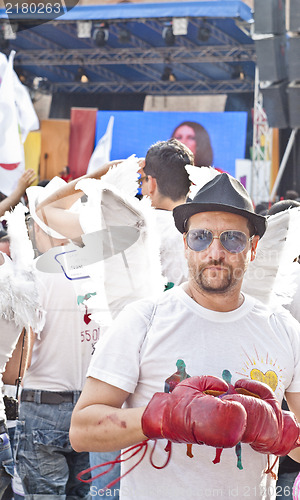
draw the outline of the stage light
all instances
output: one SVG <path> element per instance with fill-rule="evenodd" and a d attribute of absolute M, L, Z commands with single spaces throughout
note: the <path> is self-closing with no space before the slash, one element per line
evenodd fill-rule
<path fill-rule="evenodd" d="M 175 43 L 175 36 L 171 25 L 167 25 L 163 28 L 162 35 L 162 36 L 167 46 L 173 46 Z"/>
<path fill-rule="evenodd" d="M 77 82 L 84 83 L 88 83 L 89 81 L 89 79 L 85 72 L 83 67 L 79 67 L 75 76 L 75 81 Z"/>
<path fill-rule="evenodd" d="M 118 38 L 120 42 L 120 43 L 125 44 L 130 42 L 131 40 L 131 33 L 125 27 L 121 27 L 119 31 L 119 35 Z"/>
<path fill-rule="evenodd" d="M 232 77 L 233 79 L 237 79 L 244 80 L 245 78 L 245 74 L 242 66 L 240 64 L 236 66 L 235 66 L 233 70 Z"/>
<path fill-rule="evenodd" d="M 202 22 L 204 23 L 200 25 L 198 30 L 198 34 L 197 36 L 199 41 L 205 42 L 208 41 L 211 35 L 211 29 L 209 25 L 205 22 Z"/>
<path fill-rule="evenodd" d="M 45 77 L 34 77 L 33 80 L 32 85 L 34 90 L 38 90 L 42 92 L 50 91 L 49 90 L 49 82 L 47 78 Z M 19 79 L 21 80 L 21 76 Z"/>
<path fill-rule="evenodd" d="M 167 81 L 172 82 L 176 81 L 176 77 L 173 72 L 171 67 L 169 66 L 165 66 L 164 70 L 162 74 L 161 79 L 163 81 Z"/>
<path fill-rule="evenodd" d="M 93 33 L 93 38 L 97 47 L 101 47 L 105 46 L 109 36 L 109 31 L 107 28 L 106 24 L 102 23 L 101 25 L 97 26 L 95 26 L 95 29 Z"/>

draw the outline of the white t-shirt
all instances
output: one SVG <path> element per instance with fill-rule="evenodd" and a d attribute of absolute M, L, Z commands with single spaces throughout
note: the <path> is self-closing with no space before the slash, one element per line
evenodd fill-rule
<path fill-rule="evenodd" d="M 72 282 L 65 277 L 63 273 L 46 273 L 37 270 L 37 282 L 41 303 L 46 312 L 46 323 L 40 335 L 34 342 L 31 365 L 26 371 L 23 382 L 23 387 L 27 388 L 54 391 L 62 391 L 81 390 L 85 381 L 86 371 L 96 344 L 100 335 L 100 326 L 92 320 L 87 324 L 84 320 L 84 316 L 88 322 L 89 317 L 85 316 L 85 308 L 79 308 L 77 301 L 77 294 Z M 84 303 L 88 305 L 88 300 Z"/>
<path fill-rule="evenodd" d="M 285 391 L 300 392 L 300 346 L 299 325 L 285 309 L 273 314 L 261 303 L 247 296 L 241 307 L 231 312 L 217 312 L 203 308 L 187 295 L 181 287 L 175 287 L 161 295 L 157 301 L 141 300 L 126 307 L 117 318 L 108 332 L 98 344 L 87 374 L 131 393 L 126 403 L 127 407 L 137 407 L 146 405 L 154 393 L 164 391 L 164 381 L 176 371 L 176 360 L 183 359 L 189 376 L 202 375 L 222 376 L 223 369 L 231 372 L 233 385 L 240 378 L 256 379 L 267 383 L 274 391 L 280 402 Z M 242 457 L 243 471 L 236 467 L 237 460 L 234 449 L 224 449 L 219 464 L 212 464 L 216 451 L 213 447 L 193 445 L 194 458 L 186 457 L 186 444 L 173 444 L 171 461 L 165 469 L 157 470 L 150 465 L 149 450 L 141 463 L 123 479 L 121 485 L 122 499 L 134 499 L 145 500 L 161 498 L 167 499 L 196 498 L 229 498 L 272 499 L 276 497 L 274 480 L 263 472 L 267 463 L 267 456 L 253 451 L 249 445 L 242 444 Z M 153 459 L 156 464 L 162 465 L 166 461 L 165 440 L 158 440 Z M 136 458 L 124 463 L 123 473 L 137 462 Z"/>
<path fill-rule="evenodd" d="M 162 270 L 162 274 L 167 278 L 167 280 L 175 285 L 179 285 L 188 279 L 188 268 L 186 259 L 184 253 L 184 247 L 183 236 L 177 229 L 174 222 L 172 211 L 157 209 L 155 211 L 157 227 L 158 232 L 160 236 L 160 254 Z"/>

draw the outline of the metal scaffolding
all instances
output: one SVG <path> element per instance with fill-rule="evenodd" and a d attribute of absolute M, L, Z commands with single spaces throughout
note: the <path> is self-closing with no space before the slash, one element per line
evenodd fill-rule
<path fill-rule="evenodd" d="M 261 201 L 269 200 L 271 167 L 272 159 L 272 149 L 273 129 L 268 126 L 267 116 L 263 108 L 263 99 L 259 87 L 259 74 L 258 69 L 256 66 L 254 100 L 253 123 L 253 135 L 252 158 L 251 187 L 251 195 L 255 205 Z"/>

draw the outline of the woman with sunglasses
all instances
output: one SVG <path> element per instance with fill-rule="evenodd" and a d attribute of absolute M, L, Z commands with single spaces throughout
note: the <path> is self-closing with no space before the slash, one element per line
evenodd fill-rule
<path fill-rule="evenodd" d="M 88 371 L 86 384 L 73 413 L 70 432 L 72 446 L 79 451 L 119 449 L 143 442 L 144 458 L 138 462 L 137 456 L 123 455 L 121 489 L 123 499 L 166 499 L 245 498 L 271 500 L 276 498 L 276 483 L 267 456 L 285 454 L 296 446 L 299 429 L 294 420 L 291 426 L 292 433 L 285 433 L 280 406 L 284 393 L 292 411 L 300 418 L 300 325 L 285 310 L 274 311 L 263 303 L 241 291 L 243 277 L 249 263 L 255 258 L 258 242 L 266 231 L 266 218 L 255 213 L 251 198 L 239 181 L 224 173 L 217 176 L 202 187 L 191 202 L 179 205 L 173 211 L 176 228 L 183 234 L 185 252 L 189 267 L 189 281 L 156 297 L 130 304 L 117 317 L 104 341 L 98 344 Z M 163 393 L 165 382 L 171 375 L 178 360 L 183 362 L 190 377 L 182 381 L 169 393 Z M 246 387 L 241 402 L 237 403 L 236 387 Z M 293 452 L 296 460 L 300 460 L 299 448 Z"/>

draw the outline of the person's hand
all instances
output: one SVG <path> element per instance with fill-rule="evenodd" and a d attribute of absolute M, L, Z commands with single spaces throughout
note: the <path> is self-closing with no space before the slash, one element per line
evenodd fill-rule
<path fill-rule="evenodd" d="M 19 179 L 17 185 L 17 190 L 22 194 L 24 194 L 26 190 L 31 184 L 37 180 L 36 172 L 32 169 L 27 169 L 29 170 L 25 170 Z"/>
<path fill-rule="evenodd" d="M 167 438 L 170 442 L 197 444 L 204 444 L 218 448 L 227 448 L 235 446 L 241 440 L 246 428 L 247 414 L 242 404 L 216 397 L 227 392 L 228 386 L 226 382 L 218 377 L 208 376 L 191 377 L 179 383 L 171 393 L 158 393 L 154 394 L 142 416 L 142 428 L 144 435 L 151 439 Z"/>

